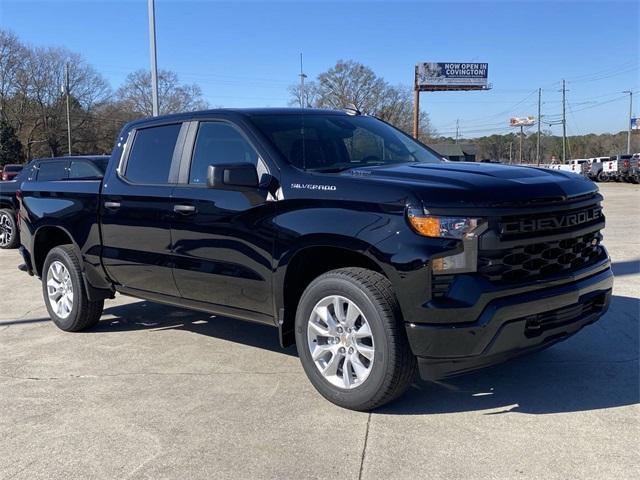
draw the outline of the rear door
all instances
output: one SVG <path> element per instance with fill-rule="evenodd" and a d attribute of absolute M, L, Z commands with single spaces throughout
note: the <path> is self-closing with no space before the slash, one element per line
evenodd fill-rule
<path fill-rule="evenodd" d="M 182 123 L 167 123 L 130 131 L 118 169 L 106 179 L 103 186 L 101 212 L 104 266 L 112 279 L 126 289 L 175 296 L 179 296 L 172 273 L 170 223 L 172 216 L 170 197 L 176 177 L 172 166 L 179 162 L 182 145 L 181 134 Z"/>
<path fill-rule="evenodd" d="M 225 313 L 225 307 L 230 308 L 229 313 L 242 316 L 241 311 L 258 312 L 273 317 L 273 307 L 271 285 L 273 248 L 275 239 L 272 220 L 275 210 L 275 202 L 268 200 L 269 169 L 253 143 L 237 126 L 221 119 L 190 123 L 179 183 L 173 190 L 172 201 L 175 212 L 172 227 L 175 262 L 174 276 L 181 295 L 184 299 L 216 305 L 221 313 Z M 261 183 L 261 187 L 245 191 L 211 188 L 207 187 L 207 167 L 216 163 L 254 163 Z"/>

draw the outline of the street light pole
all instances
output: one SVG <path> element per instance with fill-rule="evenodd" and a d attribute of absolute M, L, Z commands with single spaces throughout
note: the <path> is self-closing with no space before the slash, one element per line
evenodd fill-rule
<path fill-rule="evenodd" d="M 148 0 L 149 33 L 150 51 L 151 75 L 152 105 L 152 116 L 158 116 L 159 112 L 158 97 L 157 59 L 156 44 L 155 13 L 155 9 L 154 0 Z"/>
<path fill-rule="evenodd" d="M 623 92 L 621 93 L 629 94 L 629 109 L 628 126 L 627 147 L 627 154 L 631 154 L 631 130 L 632 108 L 633 104 L 632 103 L 632 98 L 633 92 L 629 90 Z"/>
<path fill-rule="evenodd" d="M 65 65 L 64 80 L 64 89 L 66 97 L 66 109 L 67 123 L 68 155 L 70 156 L 72 155 L 71 140 L 71 131 L 70 114 L 69 83 L 70 85 L 69 76 L 69 64 L 68 61 Z"/>
<path fill-rule="evenodd" d="M 308 75 L 304 74 L 303 67 L 303 55 L 304 54 L 300 53 L 300 75 L 299 73 L 300 81 L 300 106 L 301 108 L 305 108 L 307 106 L 307 102 L 305 100 L 305 90 L 304 81 L 307 76 Z"/>

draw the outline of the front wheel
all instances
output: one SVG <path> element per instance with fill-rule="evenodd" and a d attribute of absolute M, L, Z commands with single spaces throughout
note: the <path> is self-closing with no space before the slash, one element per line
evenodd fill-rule
<path fill-rule="evenodd" d="M 13 211 L 6 209 L 2 209 L 0 212 L 0 249 L 10 249 L 18 247 L 19 237 L 15 217 Z"/>
<path fill-rule="evenodd" d="M 75 332 L 87 329 L 98 323 L 103 310 L 104 300 L 90 301 L 83 281 L 79 259 L 71 245 L 63 245 L 52 249 L 48 254 L 44 263 L 42 279 L 43 294 L 47 310 L 53 322 L 63 331 Z"/>
<path fill-rule="evenodd" d="M 299 356 L 306 374 L 318 392 L 330 401 L 345 408 L 362 411 L 370 410 L 389 402 L 402 395 L 414 379 L 416 371 L 416 360 L 410 350 L 398 304 L 389 281 L 379 273 L 361 268 L 344 268 L 323 274 L 312 282 L 304 292 L 300 300 L 296 316 L 296 342 Z"/>

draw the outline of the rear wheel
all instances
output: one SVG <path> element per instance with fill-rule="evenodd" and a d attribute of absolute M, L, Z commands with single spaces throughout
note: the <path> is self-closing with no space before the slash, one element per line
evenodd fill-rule
<path fill-rule="evenodd" d="M 0 212 L 0 249 L 9 249 L 16 248 L 18 245 L 19 239 L 14 212 L 8 209 L 2 209 Z"/>
<path fill-rule="evenodd" d="M 597 181 L 600 182 L 608 182 L 609 180 L 609 176 L 604 172 L 602 171 L 598 173 L 597 177 Z"/>
<path fill-rule="evenodd" d="M 387 403 L 400 396 L 410 385 L 416 374 L 416 360 L 410 350 L 398 304 L 389 281 L 379 273 L 360 268 L 346 268 L 329 272 L 318 277 L 307 287 L 300 300 L 296 317 L 296 342 L 301 362 L 308 378 L 321 395 L 337 405 L 354 410 L 369 410 Z"/>
<path fill-rule="evenodd" d="M 103 309 L 104 301 L 89 301 L 81 272 L 80 263 L 72 246 L 64 245 L 52 249 L 47 256 L 43 267 L 42 282 L 44 300 L 51 319 L 62 330 L 72 332 L 88 329 L 98 323 Z"/>

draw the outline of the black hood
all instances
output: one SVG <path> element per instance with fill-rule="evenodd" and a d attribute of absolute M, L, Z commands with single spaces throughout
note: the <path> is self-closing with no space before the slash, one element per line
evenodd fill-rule
<path fill-rule="evenodd" d="M 401 182 L 409 186 L 426 205 L 491 206 L 513 204 L 513 205 L 551 201 L 560 201 L 598 191 L 596 185 L 578 174 L 538 168 L 482 163 L 461 162 L 445 162 L 441 163 L 413 163 L 353 169 L 349 174 L 380 181 Z"/>

